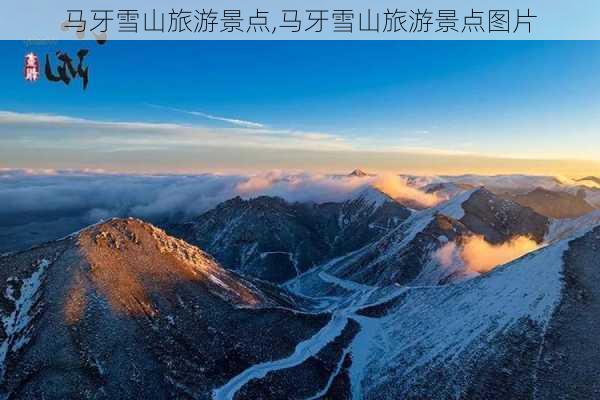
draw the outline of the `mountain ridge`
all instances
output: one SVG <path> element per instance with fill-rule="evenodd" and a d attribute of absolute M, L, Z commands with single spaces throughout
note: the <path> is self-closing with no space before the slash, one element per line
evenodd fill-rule
<path fill-rule="evenodd" d="M 252 282 L 222 268 L 206 253 L 177 239 L 168 237 L 162 230 L 135 219 L 115 219 L 85 229 L 62 240 L 49 243 L 29 251 L 0 258 L 0 279 L 3 295 L 0 310 L 2 321 L 2 394 L 11 398 L 80 398 L 95 393 L 102 398 L 174 398 L 191 397 L 208 398 L 212 389 L 249 365 L 291 352 L 299 341 L 311 336 L 330 320 L 326 314 L 305 314 L 297 307 L 292 296 L 264 283 Z M 270 336 L 261 335 L 266 327 L 273 332 Z M 239 328 L 245 336 L 234 334 Z"/>
<path fill-rule="evenodd" d="M 572 369 L 588 375 L 594 364 L 584 363 L 576 342 L 587 335 L 578 314 L 599 302 L 593 297 L 581 302 L 581 284 L 564 283 L 563 275 L 587 282 L 582 296 L 599 290 L 597 280 L 587 279 L 600 252 L 600 221 L 590 216 L 552 227 L 556 241 L 487 274 L 458 283 L 433 286 L 364 285 L 320 271 L 323 281 L 338 289 L 304 303 L 274 286 L 245 278 L 222 268 L 211 256 L 151 225 L 135 219 L 115 219 L 86 228 L 63 239 L 21 253 L 0 257 L 0 282 L 5 282 L 0 310 L 3 331 L 2 386 L 5 395 L 15 399 L 36 398 L 56 399 L 68 397 L 131 398 L 264 399 L 329 397 L 379 399 L 416 398 L 484 398 L 491 394 L 514 398 L 553 398 L 578 394 L 575 383 L 562 389 L 548 382 L 567 379 L 567 373 L 548 368 L 543 360 L 560 359 L 566 371 Z M 453 233 L 469 210 L 464 205 L 477 192 L 471 191 L 429 212 L 431 218 L 418 222 L 420 226 L 449 224 Z M 573 340 L 561 341 L 571 322 Z M 561 360 L 562 349 L 573 349 L 574 356 Z M 593 348 L 598 343 L 588 337 L 586 343 Z"/>
<path fill-rule="evenodd" d="M 375 188 L 367 187 L 358 191 L 349 199 L 343 202 L 313 203 L 291 203 L 276 197 L 261 196 L 245 200 L 239 197 L 224 202 L 190 222 L 168 227 L 170 233 L 207 250 L 223 264 L 242 273 L 276 283 L 282 283 L 329 259 L 361 247 L 384 234 L 409 216 L 411 212 L 384 193 Z"/>

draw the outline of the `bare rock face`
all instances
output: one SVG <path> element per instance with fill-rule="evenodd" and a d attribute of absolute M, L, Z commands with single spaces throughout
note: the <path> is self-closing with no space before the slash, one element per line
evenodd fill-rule
<path fill-rule="evenodd" d="M 358 249 L 379 238 L 398 225 L 410 215 L 410 211 L 375 188 L 367 188 L 356 197 L 345 202 L 316 204 L 289 203 L 279 198 L 263 196 L 245 201 L 238 197 L 223 203 L 189 223 L 168 227 L 169 232 L 208 251 L 223 265 L 246 275 L 277 283 L 282 283 L 327 260 Z"/>
<path fill-rule="evenodd" d="M 328 315 L 296 313 L 292 297 L 267 284 L 250 282 L 224 269 L 211 257 L 197 248 L 167 235 L 153 226 L 134 219 L 110 221 L 87 229 L 66 239 L 0 258 L 0 277 L 2 329 L 0 336 L 1 385 L 3 396 L 18 399 L 40 398 L 51 399 L 78 398 L 210 398 L 212 390 L 250 365 L 291 353 L 299 342 L 312 335 L 328 321 Z"/>

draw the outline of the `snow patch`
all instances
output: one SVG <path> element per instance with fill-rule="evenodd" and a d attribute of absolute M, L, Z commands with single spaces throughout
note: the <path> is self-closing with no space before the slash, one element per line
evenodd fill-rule
<path fill-rule="evenodd" d="M 32 329 L 31 323 L 36 313 L 34 307 L 40 296 L 40 289 L 43 283 L 46 271 L 50 263 L 47 259 L 42 259 L 38 264 L 35 270 L 29 278 L 22 279 L 18 297 L 15 297 L 15 291 L 12 286 L 19 281 L 17 278 L 9 278 L 4 295 L 7 300 L 13 302 L 14 306 L 14 310 L 8 315 L 3 317 L 1 321 L 4 332 L 6 336 L 4 340 L 0 345 L 0 379 L 4 377 L 6 359 L 10 353 L 16 352 L 29 342 Z"/>
<path fill-rule="evenodd" d="M 348 321 L 347 317 L 341 316 L 334 316 L 331 321 L 311 338 L 298 344 L 293 354 L 288 357 L 278 360 L 254 365 L 232 379 L 223 386 L 217 389 L 213 393 L 213 400 L 232 400 L 239 389 L 251 380 L 256 379 L 264 378 L 269 372 L 293 367 L 302 363 L 311 356 L 316 354 L 329 343 L 341 334 Z"/>
<path fill-rule="evenodd" d="M 366 205 L 377 209 L 387 202 L 393 202 L 394 200 L 387 195 L 376 188 L 372 187 L 368 187 L 360 192 L 358 196 L 357 195 L 357 200 L 362 200 Z"/>
<path fill-rule="evenodd" d="M 353 281 L 341 279 L 331 275 L 325 272 L 320 272 L 319 277 L 324 281 L 341 287 L 347 290 L 352 291 L 371 290 L 375 288 L 368 285 L 361 284 Z"/>
<path fill-rule="evenodd" d="M 476 190 L 470 190 L 459 194 L 450 200 L 442 204 L 437 208 L 440 213 L 449 217 L 457 220 L 461 220 L 465 215 L 464 209 L 462 208 L 462 204 L 469 199 Z"/>

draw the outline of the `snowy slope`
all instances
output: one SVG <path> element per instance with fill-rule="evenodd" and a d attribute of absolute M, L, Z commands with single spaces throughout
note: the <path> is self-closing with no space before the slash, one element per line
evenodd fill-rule
<path fill-rule="evenodd" d="M 48 259 L 43 259 L 36 263 L 35 268 L 30 277 L 22 279 L 15 277 L 10 277 L 7 281 L 4 298 L 13 304 L 12 311 L 6 315 L 2 317 L 1 321 L 4 334 L 4 338 L 0 346 L 0 381 L 3 379 L 6 359 L 12 353 L 16 353 L 31 340 L 31 333 L 34 329 L 33 322 L 40 309 L 36 306 L 41 295 L 41 289 L 46 271 L 50 263 Z"/>
<path fill-rule="evenodd" d="M 444 245 L 460 242 L 461 236 L 473 234 L 464 223 L 476 199 L 494 200 L 488 193 L 477 190 L 463 193 L 436 208 L 415 213 L 375 243 L 332 260 L 296 278 L 285 287 L 304 296 L 300 298 L 261 281 L 244 278 L 223 268 L 205 252 L 142 221 L 114 219 L 88 228 L 66 238 L 25 252 L 0 257 L 2 339 L 0 343 L 2 370 L 0 396 L 18 399 L 36 398 L 55 399 L 85 397 L 87 393 L 101 393 L 101 398 L 171 398 L 280 400 L 285 399 L 490 399 L 575 398 L 578 385 L 570 385 L 569 391 L 547 394 L 548 379 L 556 377 L 547 360 L 566 360 L 566 368 L 586 372 L 600 356 L 600 342 L 585 329 L 600 308 L 597 263 L 600 251 L 600 217 L 595 213 L 576 220 L 551 220 L 542 248 L 483 275 L 448 284 L 432 279 L 417 279 L 402 287 L 384 275 L 398 273 L 399 260 L 409 267 L 422 260 L 416 278 L 428 273 L 432 255 Z M 572 359 L 561 355 L 562 348 L 572 349 L 586 338 L 585 354 Z M 557 337 L 573 337 L 572 342 L 556 344 Z M 477 220 L 499 222 L 485 213 Z M 522 226 L 507 224 L 509 232 Z"/>
<path fill-rule="evenodd" d="M 394 276 L 398 273 L 400 263 L 404 260 L 411 268 L 415 268 L 414 277 L 420 273 L 419 257 L 424 257 L 449 240 L 440 231 L 438 236 L 425 235 L 427 240 L 419 242 L 414 242 L 430 226 L 432 233 L 439 228 L 440 215 L 449 217 L 455 220 L 464 217 L 464 211 L 461 205 L 470 198 L 475 191 L 471 190 L 463 192 L 452 199 L 433 208 L 415 212 L 395 229 L 377 241 L 361 249 L 330 261 L 308 272 L 289 282 L 286 286 L 299 294 L 324 296 L 339 291 L 339 288 L 333 287 L 327 282 L 323 281 L 321 272 L 347 280 L 366 284 L 383 286 L 394 282 Z M 448 237 L 456 234 L 455 227 L 450 224 L 448 228 Z M 422 260 L 423 265 L 428 261 Z"/>
<path fill-rule="evenodd" d="M 460 396 L 469 386 L 482 362 L 494 363 L 503 356 L 494 352 L 514 332 L 533 335 L 533 340 L 538 342 L 560 298 L 562 269 L 562 256 L 568 247 L 567 242 L 561 242 L 497 270 L 484 277 L 474 279 L 462 284 L 432 288 L 421 288 L 409 289 L 402 301 L 392 302 L 382 318 L 373 318 L 369 312 L 360 320 L 362 326 L 366 326 L 371 334 L 359 337 L 361 349 L 367 346 L 370 350 L 364 366 L 356 365 L 355 395 L 359 390 L 368 398 L 390 399 L 403 398 L 407 395 L 433 395 L 437 398 Z M 437 374 L 442 374 L 444 381 L 430 381 Z"/>
<path fill-rule="evenodd" d="M 334 313 L 334 319 L 317 334 L 297 348 L 291 357 L 251 367 L 215 392 L 217 399 L 246 399 L 244 387 L 266 385 L 292 365 L 298 365 L 314 356 L 340 336 L 342 327 L 353 321 L 361 328 L 342 352 L 333 377 L 319 393 L 346 393 L 343 398 L 388 400 L 399 399 L 441 399 L 532 398 L 538 384 L 538 365 L 544 363 L 542 356 L 548 327 L 564 298 L 565 261 L 575 239 L 583 236 L 599 241 L 600 232 L 591 232 L 592 226 L 578 231 L 576 236 L 557 241 L 490 273 L 459 284 L 428 287 L 381 287 L 362 285 L 321 272 L 320 279 L 339 290 L 321 298 L 326 309 Z M 597 253 L 600 249 L 598 245 L 590 249 Z"/>
<path fill-rule="evenodd" d="M 571 237 L 579 236 L 594 227 L 600 224 L 600 210 L 598 210 L 578 218 L 566 219 L 554 219 L 552 220 L 547 234 L 544 240 L 548 243 L 556 242 L 556 241 Z"/>

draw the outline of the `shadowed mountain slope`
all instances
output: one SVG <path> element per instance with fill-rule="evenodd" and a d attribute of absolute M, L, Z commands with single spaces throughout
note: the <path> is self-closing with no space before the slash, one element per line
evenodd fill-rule
<path fill-rule="evenodd" d="M 238 197 L 225 202 L 190 222 L 169 227 L 169 232 L 208 251 L 225 266 L 242 273 L 276 283 L 282 283 L 329 259 L 354 251 L 379 238 L 397 226 L 410 215 L 410 211 L 377 189 L 367 188 L 345 202 L 316 204 L 300 203 L 290 203 L 280 198 L 263 196 L 245 201 Z"/>
<path fill-rule="evenodd" d="M 529 193 L 509 195 L 511 194 L 501 195 L 502 197 L 515 202 L 523 206 L 527 207 L 544 216 L 558 219 L 565 218 L 575 218 L 590 213 L 596 209 L 585 200 L 585 193 L 581 191 L 575 194 L 564 192 L 554 191 L 541 188 L 537 188 Z"/>

